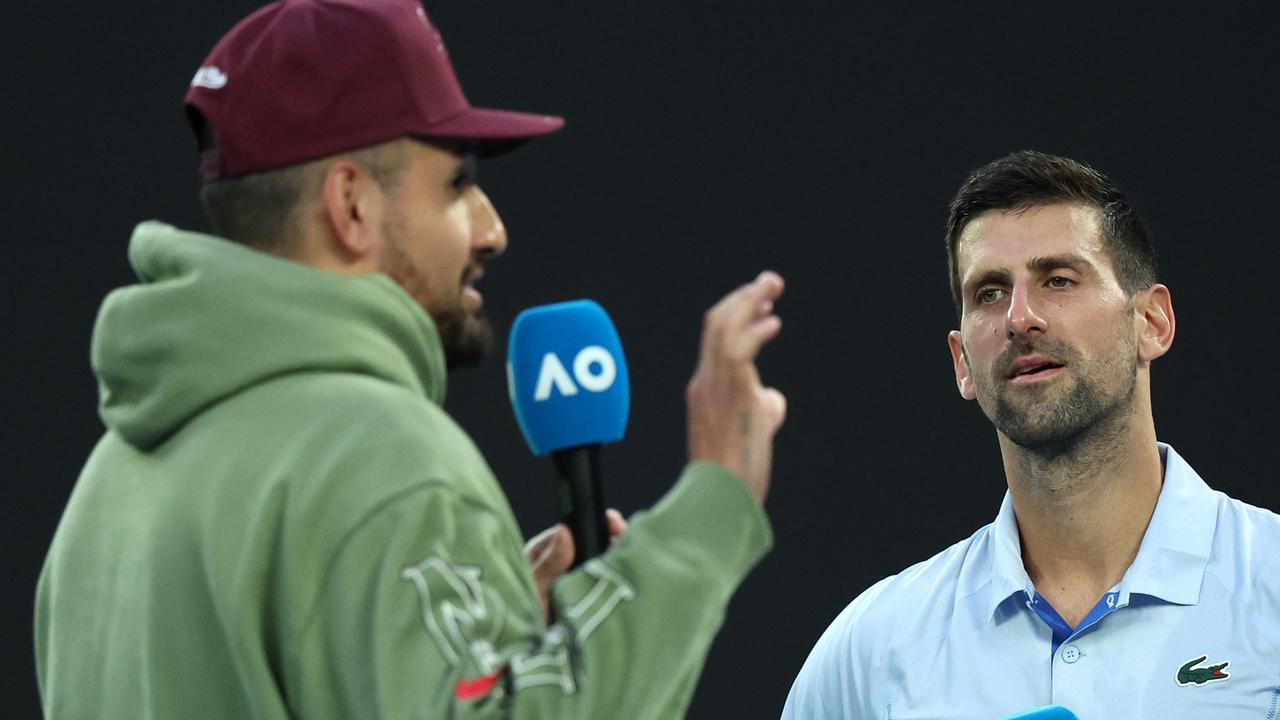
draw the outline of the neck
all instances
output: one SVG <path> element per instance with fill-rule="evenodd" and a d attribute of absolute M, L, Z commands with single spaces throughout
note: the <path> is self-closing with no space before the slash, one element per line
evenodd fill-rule
<path fill-rule="evenodd" d="M 1162 483 L 1163 472 L 1147 395 L 1142 391 L 1127 410 L 1095 424 L 1068 447 L 1057 448 L 1054 452 L 1020 447 L 1001 434 L 1000 441 L 1005 470 L 1020 531 L 1024 566 L 1037 590 L 1048 599 L 1065 619 L 1075 625 L 1103 593 L 1120 581 L 1136 555 L 1156 505 Z"/>

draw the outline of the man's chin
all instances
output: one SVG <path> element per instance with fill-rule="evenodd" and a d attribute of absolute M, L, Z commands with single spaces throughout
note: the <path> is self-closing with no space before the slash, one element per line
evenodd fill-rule
<path fill-rule="evenodd" d="M 1005 402 L 1000 403 L 992 420 L 997 429 L 1013 443 L 1023 449 L 1045 457 L 1052 457 L 1070 453 L 1085 436 L 1097 420 L 1097 412 L 1090 412 L 1090 408 L 1043 401 L 1021 407 Z"/>
<path fill-rule="evenodd" d="M 1082 433 L 1083 428 L 1045 427 L 1029 427 L 1025 425 L 1006 425 L 998 428 L 1014 445 L 1039 455 L 1054 456 L 1069 452 Z"/>
<path fill-rule="evenodd" d="M 479 314 L 472 314 L 446 322 L 439 322 L 443 349 L 447 368 L 451 370 L 458 367 L 473 367 L 478 365 L 488 356 L 493 344 L 493 330 L 485 317 Z"/>

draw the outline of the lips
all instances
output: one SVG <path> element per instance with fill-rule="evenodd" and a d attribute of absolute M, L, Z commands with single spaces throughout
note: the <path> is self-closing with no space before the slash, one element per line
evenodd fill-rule
<path fill-rule="evenodd" d="M 1006 379 L 1031 378 L 1065 366 L 1063 364 L 1052 359 L 1037 355 L 1019 357 L 1011 365 L 1006 375 Z"/>
<path fill-rule="evenodd" d="M 480 293 L 474 286 L 484 275 L 484 271 L 482 266 L 469 266 L 463 273 L 461 290 L 464 304 L 469 305 L 478 312 L 483 303 L 483 297 Z"/>

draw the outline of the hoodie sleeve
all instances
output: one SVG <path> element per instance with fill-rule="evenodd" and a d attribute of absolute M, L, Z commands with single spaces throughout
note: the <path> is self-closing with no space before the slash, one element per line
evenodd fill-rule
<path fill-rule="evenodd" d="M 560 578 L 552 592 L 558 622 L 546 628 L 526 560 L 505 537 L 513 531 L 501 514 L 460 497 L 446 485 L 428 484 L 382 505 L 354 530 L 339 549 L 316 598 L 285 655 L 286 695 L 299 716 L 311 718 L 393 718 L 426 717 L 487 718 L 660 718 L 682 716 L 731 594 L 772 542 L 764 512 L 737 478 L 715 465 L 694 462 L 655 508 L 634 517 L 627 532 L 608 552 Z"/>

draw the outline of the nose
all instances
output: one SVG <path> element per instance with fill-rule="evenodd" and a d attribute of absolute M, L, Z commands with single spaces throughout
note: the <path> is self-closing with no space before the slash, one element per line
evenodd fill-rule
<path fill-rule="evenodd" d="M 473 185 L 469 190 L 469 203 L 471 215 L 472 245 L 476 252 L 487 257 L 496 257 L 505 251 L 508 241 L 505 227 L 498 213 L 485 193 L 477 186 Z"/>
<path fill-rule="evenodd" d="M 1026 284 L 1015 284 L 1011 291 L 1011 297 L 1006 316 L 1006 331 L 1008 338 L 1026 337 L 1035 334 L 1042 334 L 1048 330 L 1046 319 L 1037 311 L 1035 299 Z"/>

